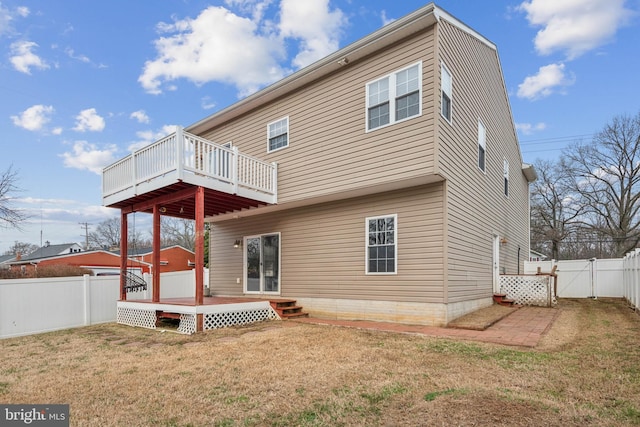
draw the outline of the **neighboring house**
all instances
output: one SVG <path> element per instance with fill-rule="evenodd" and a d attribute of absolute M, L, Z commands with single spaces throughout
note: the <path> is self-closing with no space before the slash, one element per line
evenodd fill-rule
<path fill-rule="evenodd" d="M 548 257 L 545 255 L 539 252 L 532 250 L 530 250 L 529 253 L 529 261 L 545 261 Z"/>
<path fill-rule="evenodd" d="M 119 251 L 92 250 L 81 252 L 66 253 L 59 255 L 45 256 L 36 258 L 31 255 L 20 259 L 9 262 L 12 268 L 29 269 L 47 265 L 69 265 L 87 268 L 91 270 L 96 274 L 118 274 L 121 260 Z M 190 270 L 194 268 L 194 253 L 180 246 L 176 245 L 164 248 L 160 252 L 160 273 L 168 272 Z M 152 251 L 146 248 L 138 250 L 130 250 L 127 262 L 128 269 L 134 269 L 143 273 L 150 273 L 152 269 Z"/>
<path fill-rule="evenodd" d="M 2 255 L 4 256 L 0 256 L 0 269 L 9 269 L 10 267 L 9 263 L 15 259 L 15 255 Z"/>
<path fill-rule="evenodd" d="M 86 268 L 93 271 L 95 275 L 114 274 L 119 274 L 120 265 L 121 259 L 119 254 L 102 250 L 93 250 L 91 251 L 77 252 L 46 256 L 35 258 L 31 256 L 22 258 L 18 260 L 14 260 L 9 263 L 12 269 L 20 269 L 24 271 L 28 271 L 42 266 L 61 265 L 68 265 Z M 143 273 L 149 273 L 151 264 L 130 258 L 127 262 L 128 269 L 139 271 Z"/>
<path fill-rule="evenodd" d="M 190 270 L 195 267 L 195 253 L 179 245 L 174 245 L 161 248 L 160 253 L 160 273 L 168 272 Z M 152 263 L 153 249 L 148 247 L 146 248 L 129 248 L 128 253 L 129 259 L 133 259 L 150 264 Z M 119 250 L 113 253 L 119 254 Z"/>
<path fill-rule="evenodd" d="M 104 169 L 103 204 L 121 209 L 123 230 L 127 229 L 127 214 L 138 211 L 153 213 L 156 231 L 161 214 L 195 219 L 197 234 L 203 231 L 204 218 L 210 222 L 210 290 L 216 296 L 252 296 L 293 298 L 313 316 L 442 325 L 468 312 L 490 304 L 501 274 L 521 271 L 529 245 L 528 183 L 535 179 L 535 169 L 523 163 L 495 44 L 433 4 L 428 5 L 266 88 Z M 202 251 L 202 241 L 196 240 L 196 260 Z M 133 164 L 158 165 L 142 171 Z M 154 233 L 155 248 L 159 248 L 159 233 Z"/>
<path fill-rule="evenodd" d="M 29 254 L 24 254 L 19 258 L 22 260 L 30 260 L 66 254 L 80 253 L 83 249 L 79 244 L 75 243 L 66 243 L 62 244 L 52 245 L 47 241 L 44 246 L 41 247 L 34 251 Z"/>

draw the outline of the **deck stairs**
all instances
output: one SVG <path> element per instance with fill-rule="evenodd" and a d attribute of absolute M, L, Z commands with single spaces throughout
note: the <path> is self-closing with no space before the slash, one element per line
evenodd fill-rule
<path fill-rule="evenodd" d="M 493 295 L 493 299 L 494 303 L 505 306 L 513 306 L 515 302 L 515 300 L 509 298 L 508 299 L 506 294 L 498 293 L 494 293 Z"/>
<path fill-rule="evenodd" d="M 278 314 L 283 320 L 288 319 L 304 317 L 309 317 L 308 313 L 303 312 L 303 307 L 297 305 L 297 301 L 289 299 L 279 299 L 275 300 L 270 300 L 270 305 Z"/>

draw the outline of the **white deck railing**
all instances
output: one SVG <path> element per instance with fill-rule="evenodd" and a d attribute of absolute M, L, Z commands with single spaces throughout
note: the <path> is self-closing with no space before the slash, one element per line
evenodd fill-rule
<path fill-rule="evenodd" d="M 236 194 L 244 189 L 266 196 L 268 202 L 275 203 L 277 196 L 277 164 L 269 163 L 238 152 L 237 147 L 229 148 L 188 133 L 179 128 L 176 132 L 161 139 L 150 145 L 138 150 L 104 169 L 102 182 L 103 201 L 119 199 L 118 194 L 122 193 L 123 198 L 143 193 L 139 187 L 144 184 L 148 187 L 150 182 L 171 180 L 191 182 L 194 178 L 211 180 L 211 188 L 218 189 Z M 216 188 L 216 183 L 224 185 L 220 188 Z"/>

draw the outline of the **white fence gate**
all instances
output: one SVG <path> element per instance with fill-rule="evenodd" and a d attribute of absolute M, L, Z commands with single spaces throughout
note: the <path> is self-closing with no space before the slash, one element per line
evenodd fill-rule
<path fill-rule="evenodd" d="M 554 261 L 543 261 L 525 262 L 524 270 L 525 274 L 535 274 L 539 266 L 542 272 L 550 272 L 553 266 L 557 264 L 557 297 L 564 298 L 614 297 L 625 297 L 623 273 L 623 258 L 611 259 L 572 260 Z"/>
<path fill-rule="evenodd" d="M 21 279 L 0 280 L 0 338 L 6 338 L 116 321 L 116 304 L 119 298 L 119 276 L 104 276 L 98 277 L 89 275 L 80 277 Z M 161 274 L 161 298 L 195 297 L 195 270 L 179 272 L 165 273 Z M 152 293 L 151 276 L 145 275 L 148 286 L 147 290 L 127 294 L 128 299 L 151 299 Z M 205 269 L 205 286 L 208 286 L 208 270 Z"/>

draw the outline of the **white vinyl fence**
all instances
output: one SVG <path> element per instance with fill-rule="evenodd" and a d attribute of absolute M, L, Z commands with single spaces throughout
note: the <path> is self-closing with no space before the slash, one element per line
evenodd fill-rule
<path fill-rule="evenodd" d="M 557 297 L 568 298 L 625 297 L 623 282 L 623 258 L 611 259 L 570 260 L 556 261 L 539 261 L 525 262 L 524 270 L 525 274 L 535 274 L 539 266 L 542 273 L 549 273 L 554 265 L 557 265 Z"/>
<path fill-rule="evenodd" d="M 624 266 L 624 280 L 623 282 L 624 296 L 636 310 L 640 309 L 640 249 L 635 249 L 634 251 L 629 253 L 623 258 Z"/>
<path fill-rule="evenodd" d="M 6 338 L 116 321 L 116 304 L 119 298 L 119 276 L 86 276 L 79 277 L 0 280 L 0 338 Z M 195 270 L 181 272 L 163 273 L 161 277 L 161 298 L 195 297 Z M 147 290 L 127 294 L 127 300 L 142 299 L 150 299 L 152 295 L 152 281 L 150 275 L 144 275 L 148 285 Z M 208 286 L 208 270 L 205 269 L 204 283 Z"/>

